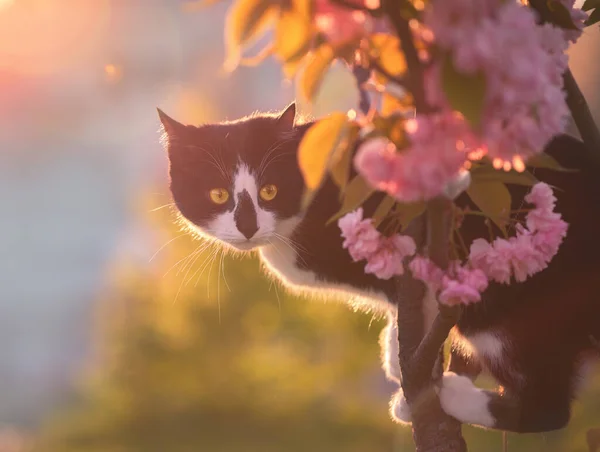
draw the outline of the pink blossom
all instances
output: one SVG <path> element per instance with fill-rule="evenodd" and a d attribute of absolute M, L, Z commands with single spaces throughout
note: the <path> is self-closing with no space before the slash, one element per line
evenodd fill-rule
<path fill-rule="evenodd" d="M 469 261 L 473 267 L 482 270 L 489 279 L 508 284 L 510 282 L 511 272 L 510 263 L 508 259 L 507 250 L 502 250 L 500 243 L 498 246 L 499 250 L 483 239 L 475 239 L 471 245 L 470 250 Z"/>
<path fill-rule="evenodd" d="M 491 159 L 522 167 L 522 160 L 541 152 L 545 144 L 555 135 L 564 131 L 568 112 L 562 87 L 562 74 L 567 66 L 567 34 L 571 32 L 549 24 L 537 25 L 534 11 L 513 1 L 489 0 L 447 0 L 430 3 L 425 15 L 425 24 L 432 30 L 437 45 L 449 53 L 455 68 L 460 72 L 472 75 L 480 74 L 485 77 L 486 89 L 481 127 L 477 131 L 481 146 Z M 425 80 L 428 93 L 428 101 L 442 108 L 448 107 L 441 85 L 440 61 L 427 72 Z M 573 8 L 573 0 L 561 0 L 570 11 L 574 21 L 581 25 L 584 14 Z"/>
<path fill-rule="evenodd" d="M 374 228 L 370 219 L 363 219 L 363 209 L 360 208 L 355 211 L 347 214 L 338 220 L 338 225 L 341 230 L 344 241 L 342 246 L 347 249 L 353 260 L 357 261 L 366 258 L 374 253 L 378 249 L 380 240 L 380 233 Z"/>
<path fill-rule="evenodd" d="M 445 272 L 438 267 L 428 258 L 421 256 L 417 256 L 409 263 L 409 267 L 415 279 L 416 278 L 434 286 L 440 286 Z"/>
<path fill-rule="evenodd" d="M 371 255 L 367 257 L 367 264 L 365 267 L 365 273 L 371 273 L 381 279 L 388 279 L 396 275 L 400 275 L 404 273 L 403 261 L 405 257 L 413 255 L 416 250 L 416 245 L 414 241 L 411 237 L 396 234 L 390 237 L 381 237 L 379 244 L 379 248 Z"/>
<path fill-rule="evenodd" d="M 473 303 L 481 300 L 481 294 L 488 286 L 488 280 L 484 272 L 478 269 L 461 266 L 460 261 L 455 261 L 451 262 L 447 270 L 443 271 L 428 258 L 420 256 L 416 256 L 409 265 L 414 277 L 425 282 L 436 291 L 440 291 L 439 298 L 440 302 L 448 305 Z"/>
<path fill-rule="evenodd" d="M 560 214 L 553 212 L 556 201 L 551 189 L 547 184 L 539 183 L 532 188 L 529 194 L 524 197 L 526 201 L 537 206 L 527 214 L 526 219 L 527 228 L 517 224 L 515 236 L 508 238 L 497 238 L 491 243 L 481 239 L 474 240 L 470 247 L 469 261 L 472 267 L 479 269 L 491 280 L 506 284 L 510 283 L 511 275 L 518 282 L 523 282 L 530 276 L 545 269 L 556 254 L 566 234 L 568 227 L 567 223 L 562 220 Z"/>
<path fill-rule="evenodd" d="M 396 163 L 397 157 L 397 151 L 395 145 L 386 138 L 378 137 L 366 141 L 360 147 L 355 158 L 354 163 L 356 167 L 367 181 L 375 188 L 379 190 L 386 191 L 389 184 L 391 183 L 393 175 L 393 168 Z"/>
<path fill-rule="evenodd" d="M 416 245 L 413 239 L 408 236 L 396 234 L 390 237 L 386 237 L 379 233 L 373 225 L 371 219 L 363 219 L 363 210 L 360 208 L 355 211 L 347 214 L 338 220 L 338 225 L 342 232 L 342 237 L 345 239 L 342 246 L 346 248 L 354 261 L 366 260 L 365 273 L 371 273 L 381 279 L 388 279 L 395 275 L 401 275 L 404 271 L 403 261 L 406 257 L 414 254 L 416 250 Z"/>
<path fill-rule="evenodd" d="M 373 20 L 371 16 L 365 12 L 344 7 L 336 4 L 330 0 L 316 0 L 315 5 L 315 22 L 317 29 L 325 35 L 330 42 L 337 43 L 342 43 L 363 36 L 373 27 Z M 352 4 L 362 7 L 376 8 L 378 4 L 377 0 L 347 0 Z"/>
<path fill-rule="evenodd" d="M 465 283 L 462 283 L 456 280 L 449 279 L 445 282 L 443 290 L 440 292 L 439 299 L 440 302 L 448 305 L 467 304 L 480 301 L 481 299 L 481 295 L 479 291 L 473 287 Z"/>
<path fill-rule="evenodd" d="M 529 193 L 524 197 L 525 201 L 536 206 L 536 208 L 546 210 L 552 211 L 555 207 L 556 199 L 550 186 L 545 183 L 541 182 L 534 185 Z"/>
<path fill-rule="evenodd" d="M 566 235 L 568 228 L 568 224 L 561 219 L 559 219 L 544 230 L 538 230 L 532 238 L 533 246 L 541 253 L 542 257 L 546 262 L 550 262 L 552 258 L 556 255 L 561 244 Z"/>
<path fill-rule="evenodd" d="M 360 147 L 354 161 L 356 169 L 373 187 L 386 192 L 403 202 L 411 202 L 430 199 L 443 193 L 448 184 L 455 180 L 467 158 L 467 153 L 472 137 L 463 118 L 455 113 L 447 110 L 440 113 L 428 115 L 419 115 L 416 119 L 408 121 L 406 126 L 409 145 L 407 149 L 398 150 L 388 139 L 378 138 L 367 141 Z"/>

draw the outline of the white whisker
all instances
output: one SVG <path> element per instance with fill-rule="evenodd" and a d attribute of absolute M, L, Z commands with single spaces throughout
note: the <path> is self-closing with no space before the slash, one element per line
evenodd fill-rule
<path fill-rule="evenodd" d="M 171 243 L 177 239 L 186 235 L 189 233 L 185 232 L 171 239 L 161 246 L 152 256 L 149 260 L 148 262 L 151 262 L 160 252 L 162 250 Z"/>

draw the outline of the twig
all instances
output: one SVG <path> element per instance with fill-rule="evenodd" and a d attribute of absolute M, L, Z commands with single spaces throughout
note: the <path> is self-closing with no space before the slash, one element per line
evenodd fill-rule
<path fill-rule="evenodd" d="M 400 45 L 405 57 L 408 70 L 408 87 L 414 99 L 416 110 L 420 113 L 426 113 L 432 111 L 426 100 L 423 82 L 423 67 L 419 58 L 413 39 L 412 33 L 410 29 L 408 21 L 402 15 L 402 6 L 408 7 L 406 0 L 399 1 L 397 0 L 381 0 L 381 8 L 390 20 L 400 40 Z"/>
<path fill-rule="evenodd" d="M 574 77 L 570 69 L 567 69 L 563 75 L 563 86 L 567 96 L 566 101 L 576 126 L 584 142 L 588 156 L 595 162 L 600 164 L 600 131 L 594 120 L 587 102 Z M 529 0 L 530 6 L 537 11 L 542 22 L 552 22 L 552 14 L 545 0 Z"/>

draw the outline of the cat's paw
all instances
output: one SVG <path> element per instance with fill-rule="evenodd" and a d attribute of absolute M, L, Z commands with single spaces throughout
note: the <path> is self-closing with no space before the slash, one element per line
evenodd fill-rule
<path fill-rule="evenodd" d="M 469 378 L 465 376 L 458 375 L 452 372 L 445 372 L 440 384 L 438 391 L 441 406 L 444 411 L 451 416 L 464 423 L 472 424 L 489 427 L 494 427 L 495 420 L 489 409 L 490 396 L 484 390 L 477 388 Z"/>
<path fill-rule="evenodd" d="M 405 397 L 404 398 L 403 390 L 400 388 L 392 398 L 390 402 L 390 412 L 392 419 L 398 423 L 403 424 L 410 424 L 412 420 L 411 412 Z"/>

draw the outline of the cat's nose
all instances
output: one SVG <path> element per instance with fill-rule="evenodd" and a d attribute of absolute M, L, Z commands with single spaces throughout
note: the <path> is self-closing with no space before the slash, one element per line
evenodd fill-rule
<path fill-rule="evenodd" d="M 253 202 L 248 192 L 245 190 L 238 195 L 238 202 L 234 212 L 234 220 L 239 231 L 248 239 L 252 238 L 258 230 L 257 217 Z"/>
<path fill-rule="evenodd" d="M 258 230 L 258 225 L 257 227 L 256 222 L 255 220 L 253 224 L 250 223 L 246 224 L 238 224 L 238 229 L 247 239 L 251 239 L 255 234 Z"/>

